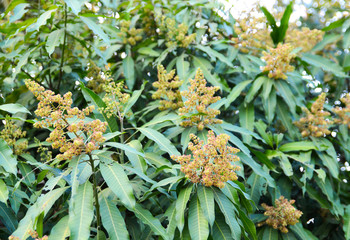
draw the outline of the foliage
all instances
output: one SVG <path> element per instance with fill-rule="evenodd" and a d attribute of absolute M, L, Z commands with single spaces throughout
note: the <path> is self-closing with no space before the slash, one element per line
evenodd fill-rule
<path fill-rule="evenodd" d="M 347 1 L 319 1 L 308 8 L 308 16 L 292 23 L 293 4 L 277 3 L 274 13 L 257 7 L 258 14 L 251 12 L 235 19 L 218 1 L 141 0 L 127 1 L 30 1 L 14 0 L 5 6 L 0 17 L 0 117 L 2 121 L 0 141 L 0 239 L 270 239 L 350 239 L 349 134 L 350 9 Z"/>

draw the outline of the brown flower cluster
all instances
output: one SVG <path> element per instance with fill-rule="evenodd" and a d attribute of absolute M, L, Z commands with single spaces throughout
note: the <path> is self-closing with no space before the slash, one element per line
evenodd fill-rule
<path fill-rule="evenodd" d="M 30 235 L 32 239 L 37 240 L 48 240 L 48 236 L 46 235 L 44 235 L 44 236 L 40 238 L 38 234 L 35 230 L 28 230 L 28 234 Z M 19 238 L 11 235 L 8 239 L 9 240 L 22 240 Z"/>
<path fill-rule="evenodd" d="M 194 183 L 200 183 L 206 186 L 215 186 L 223 189 L 225 182 L 232 180 L 237 180 L 237 176 L 235 172 L 241 168 L 231 164 L 231 162 L 238 161 L 239 157 L 235 155 L 239 150 L 228 145 L 228 141 L 230 137 L 226 134 L 221 134 L 216 137 L 213 131 L 208 131 L 208 143 L 204 145 L 203 141 L 199 141 L 198 137 L 192 134 L 190 136 L 192 142 L 189 143 L 188 149 L 193 153 L 189 155 L 175 156 L 170 157 L 181 164 L 181 171 Z"/>
<path fill-rule="evenodd" d="M 26 135 L 26 131 L 23 131 L 15 124 L 16 123 L 12 120 L 7 116 L 5 119 L 6 125 L 5 123 L 4 128 L 0 133 L 0 138 L 4 140 L 11 148 L 12 146 L 13 153 L 16 155 L 21 155 L 28 146 L 28 140 L 24 139 L 20 139 L 25 137 Z"/>
<path fill-rule="evenodd" d="M 341 98 L 340 101 L 346 106 L 344 107 L 337 107 L 332 109 L 333 112 L 338 115 L 339 118 L 336 118 L 334 121 L 339 124 L 343 124 L 347 125 L 350 130 L 350 95 L 348 92 L 345 97 Z"/>
<path fill-rule="evenodd" d="M 288 231 L 287 226 L 290 225 L 294 225 L 299 222 L 298 218 L 299 219 L 303 213 L 291 205 L 295 203 L 295 200 L 291 200 L 289 201 L 282 196 L 280 198 L 275 200 L 275 207 L 271 206 L 269 206 L 264 203 L 261 206 L 266 210 L 264 214 L 266 216 L 268 216 L 268 219 L 262 223 L 259 223 L 258 226 L 262 226 L 264 224 L 271 226 L 275 229 L 279 229 L 282 233 L 287 233 Z"/>
<path fill-rule="evenodd" d="M 323 39 L 324 31 L 318 30 L 319 29 L 314 29 L 312 30 L 306 27 L 303 27 L 300 31 L 300 29 L 293 28 L 287 31 L 285 39 L 285 43 L 289 43 L 292 47 L 293 48 L 302 47 L 302 52 L 307 52 L 311 50 L 315 45 Z"/>
<path fill-rule="evenodd" d="M 150 11 L 152 10 L 148 8 L 145 8 L 144 11 L 144 16 L 142 17 L 143 25 L 144 23 L 144 28 L 143 28 L 145 33 L 150 36 L 155 35 L 157 27 L 154 14 L 154 11 Z"/>
<path fill-rule="evenodd" d="M 268 76 L 269 78 L 282 79 L 287 79 L 286 73 L 294 70 L 294 66 L 289 65 L 291 61 L 295 56 L 295 54 L 292 54 L 293 48 L 290 44 L 277 44 L 279 45 L 275 48 L 269 48 L 269 52 L 263 52 L 264 57 L 263 55 L 262 59 L 266 62 L 266 66 L 261 70 L 264 72 L 268 72 Z"/>
<path fill-rule="evenodd" d="M 190 85 L 188 90 L 180 92 L 183 97 L 187 99 L 184 103 L 184 107 L 179 109 L 179 114 L 185 116 L 186 120 L 181 123 L 181 126 L 187 127 L 196 125 L 198 130 L 203 130 L 206 125 L 213 124 L 221 124 L 223 120 L 216 119 L 215 117 L 220 114 L 220 110 L 213 109 L 209 107 L 209 105 L 216 102 L 222 98 L 219 96 L 213 96 L 219 89 L 217 86 L 207 87 L 207 83 L 205 79 L 201 70 L 197 68 L 196 74 L 194 79 L 190 79 Z"/>
<path fill-rule="evenodd" d="M 89 122 L 84 121 L 85 117 L 93 111 L 94 106 L 89 106 L 82 110 L 81 110 L 76 107 L 72 108 L 72 93 L 68 92 L 63 97 L 59 94 L 55 95 L 51 90 L 46 90 L 36 82 L 30 80 L 26 80 L 25 83 L 27 87 L 39 101 L 38 107 L 35 114 L 43 119 L 34 123 L 34 127 L 41 128 L 54 128 L 50 135 L 46 140 L 52 144 L 52 148 L 57 149 L 62 153 L 55 156 L 60 160 L 68 160 L 83 153 L 90 153 L 94 150 L 99 149 L 99 145 L 106 140 L 102 135 L 106 130 L 107 123 L 96 120 Z M 74 136 L 74 138 L 67 138 L 67 135 Z"/>
<path fill-rule="evenodd" d="M 177 47 L 175 46 L 187 48 L 195 39 L 196 38 L 196 34 L 195 33 L 188 35 L 188 26 L 183 23 L 177 25 L 175 20 L 171 18 L 167 18 L 163 16 L 162 15 L 160 25 L 159 23 L 160 34 L 165 34 L 165 39 L 167 48 L 168 47 Z"/>
<path fill-rule="evenodd" d="M 153 99 L 163 99 L 159 101 L 161 105 L 159 108 L 160 110 L 171 109 L 177 109 L 183 106 L 182 98 L 179 90 L 178 89 L 183 83 L 183 81 L 180 81 L 178 76 L 175 76 L 175 70 L 173 70 L 168 73 L 162 65 L 158 65 L 158 81 L 154 82 L 152 85 L 156 88 L 158 89 L 152 96 Z"/>
<path fill-rule="evenodd" d="M 236 24 L 234 26 L 235 33 L 239 35 L 235 38 L 230 39 L 235 42 L 234 46 L 244 53 L 248 53 L 250 51 L 254 54 L 258 54 L 261 49 L 266 49 L 266 47 L 272 47 L 273 43 L 270 34 L 271 30 L 269 29 L 267 21 L 264 16 L 258 17 L 254 14 L 254 10 L 257 11 L 257 6 L 250 11 L 244 11 L 241 15 L 242 17 L 236 20 Z"/>
<path fill-rule="evenodd" d="M 87 87 L 91 89 L 96 93 L 100 93 L 103 91 L 103 87 L 102 87 L 105 82 L 105 78 L 102 76 L 101 72 L 101 68 L 100 68 L 92 61 L 90 61 L 89 66 L 87 77 L 92 80 L 90 80 L 87 84 Z"/>
<path fill-rule="evenodd" d="M 108 76 L 104 85 L 103 83 L 102 87 L 105 92 L 105 96 L 101 99 L 105 102 L 106 106 L 106 107 L 100 110 L 104 111 L 106 113 L 108 118 L 109 118 L 114 115 L 118 115 L 121 119 L 123 116 L 123 112 L 124 108 L 123 105 L 126 104 L 130 97 L 130 95 L 122 92 L 124 86 L 122 82 L 117 83 L 113 81 L 113 79 L 109 77 Z"/>
<path fill-rule="evenodd" d="M 121 25 L 120 31 L 118 34 L 118 36 L 122 38 L 123 43 L 125 44 L 129 43 L 131 45 L 135 45 L 138 41 L 142 40 L 142 37 L 143 29 L 137 29 L 134 27 L 130 28 L 131 21 L 123 21 L 119 24 Z"/>
<path fill-rule="evenodd" d="M 300 120 L 293 123 L 300 129 L 303 138 L 312 135 L 310 136 L 317 137 L 321 137 L 325 135 L 329 135 L 331 133 L 328 129 L 329 125 L 333 123 L 331 120 L 325 118 L 325 117 L 330 116 L 330 112 L 326 111 L 323 110 L 325 101 L 326 94 L 324 93 L 323 93 L 318 96 L 317 100 L 313 103 L 311 108 L 311 112 L 306 108 L 302 108 L 303 112 L 307 115 L 304 117 L 300 118 Z"/>

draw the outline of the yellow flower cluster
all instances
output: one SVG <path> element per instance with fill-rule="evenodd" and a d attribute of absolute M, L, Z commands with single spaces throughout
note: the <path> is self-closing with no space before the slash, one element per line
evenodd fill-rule
<path fill-rule="evenodd" d="M 32 239 L 37 240 L 48 240 L 48 236 L 46 235 L 44 235 L 44 236 L 40 238 L 38 234 L 35 230 L 28 230 L 28 234 L 30 235 Z M 17 237 L 10 235 L 12 236 L 9 236 L 8 240 L 22 240 L 18 237 Z"/>
<path fill-rule="evenodd" d="M 350 95 L 348 92 L 345 97 L 341 98 L 340 101 L 346 106 L 344 107 L 337 107 L 332 109 L 333 112 L 338 115 L 339 118 L 335 119 L 335 123 L 347 125 L 350 130 Z"/>
<path fill-rule="evenodd" d="M 323 110 L 324 107 L 323 107 L 325 100 L 326 95 L 327 94 L 323 93 L 318 96 L 317 100 L 313 103 L 311 108 L 311 112 L 306 108 L 302 109 L 305 114 L 306 112 L 306 116 L 299 119 L 301 120 L 294 122 L 295 125 L 300 129 L 302 137 L 312 136 L 315 137 L 321 137 L 325 135 L 329 135 L 331 133 L 328 129 L 330 124 L 332 124 L 331 120 L 325 118 L 325 117 L 330 116 L 330 112 L 326 111 Z"/>
<path fill-rule="evenodd" d="M 94 150 L 99 149 L 99 145 L 106 140 L 102 135 L 106 130 L 107 123 L 99 120 L 94 120 L 90 122 L 84 122 L 83 119 L 93 111 L 94 106 L 89 106 L 82 110 L 81 110 L 76 107 L 72 108 L 72 93 L 70 92 L 66 93 L 63 97 L 59 94 L 55 95 L 51 90 L 46 90 L 36 82 L 30 80 L 26 80 L 25 83 L 27 87 L 39 101 L 38 107 L 35 114 L 43 119 L 35 123 L 33 127 L 42 128 L 54 128 L 50 135 L 46 140 L 52 144 L 52 148 L 57 149 L 62 153 L 55 156 L 60 160 L 68 160 L 83 153 L 90 153 Z M 76 136 L 71 139 L 66 137 L 68 134 Z M 72 124 L 68 121 L 76 119 Z"/>
<path fill-rule="evenodd" d="M 263 52 L 264 57 L 263 55 L 262 59 L 266 62 L 266 66 L 261 70 L 264 72 L 268 72 L 268 76 L 269 78 L 282 79 L 287 79 L 286 72 L 289 72 L 294 70 L 294 66 L 289 65 L 291 61 L 295 56 L 295 54 L 292 54 L 293 48 L 290 44 L 277 44 L 279 45 L 275 48 L 269 48 L 269 52 Z"/>
<path fill-rule="evenodd" d="M 90 80 L 87 84 L 87 87 L 91 89 L 96 93 L 101 93 L 103 90 L 102 86 L 105 82 L 105 78 L 102 76 L 101 72 L 101 68 L 100 68 L 92 61 L 90 61 L 89 66 L 87 77 L 92 80 Z"/>
<path fill-rule="evenodd" d="M 149 9 L 150 8 L 145 8 L 144 11 L 144 15 L 142 19 L 142 21 L 144 25 L 144 31 L 147 35 L 151 36 L 156 34 L 156 30 L 157 28 L 155 19 L 154 12 Z"/>
<path fill-rule="evenodd" d="M 213 186 L 223 188 L 226 182 L 230 180 L 237 180 L 237 176 L 235 172 L 239 170 L 239 166 L 232 165 L 231 162 L 238 161 L 239 157 L 235 155 L 239 150 L 228 145 L 228 141 L 230 137 L 226 134 L 221 134 L 216 137 L 213 131 L 209 131 L 207 137 L 208 137 L 207 144 L 204 144 L 203 141 L 199 141 L 198 137 L 192 134 L 189 136 L 193 142 L 189 142 L 188 149 L 193 153 L 189 155 L 175 156 L 170 157 L 181 164 L 181 171 L 194 183 L 200 183 L 208 187 Z"/>
<path fill-rule="evenodd" d="M 303 27 L 300 31 L 300 29 L 293 28 L 287 31 L 285 39 L 285 43 L 289 43 L 292 47 L 293 48 L 302 47 L 302 52 L 307 52 L 311 50 L 316 44 L 322 40 L 324 33 L 325 32 L 317 29 L 312 30 L 306 27 Z"/>
<path fill-rule="evenodd" d="M 248 53 L 250 50 L 254 54 L 258 53 L 260 49 L 266 49 L 266 47 L 273 47 L 273 42 L 270 36 L 271 31 L 268 26 L 267 21 L 265 17 L 258 17 L 254 12 L 254 9 L 248 12 L 245 10 L 241 16 L 245 16 L 236 20 L 236 24 L 234 26 L 235 33 L 239 36 L 235 38 L 230 39 L 235 42 L 234 46 L 244 53 Z"/>
<path fill-rule="evenodd" d="M 171 18 L 167 18 L 164 16 L 162 16 L 161 21 L 160 25 L 159 23 L 160 34 L 165 34 L 165 39 L 167 48 L 168 47 L 177 47 L 175 46 L 187 48 L 195 39 L 196 38 L 196 34 L 195 33 L 188 35 L 188 26 L 183 23 L 177 25 L 175 20 Z"/>
<path fill-rule="evenodd" d="M 0 133 L 0 138 L 4 140 L 11 148 L 12 146 L 13 153 L 16 155 L 21 155 L 28 146 L 28 140 L 20 138 L 24 138 L 26 136 L 26 132 L 21 130 L 15 123 L 15 122 L 8 117 L 7 116 L 5 120 L 6 122 L 5 126 L 4 124 L 4 128 Z M 18 139 L 22 140 L 18 141 Z"/>
<path fill-rule="evenodd" d="M 182 98 L 181 97 L 180 92 L 178 89 L 183 83 L 183 81 L 180 81 L 178 76 L 175 76 L 175 70 L 173 70 L 168 73 L 167 72 L 162 65 L 158 65 L 158 81 L 154 82 L 152 85 L 156 88 L 158 89 L 152 96 L 153 99 L 163 99 L 159 101 L 161 105 L 159 108 L 160 110 L 171 109 L 177 109 L 183 106 Z"/>
<path fill-rule="evenodd" d="M 105 94 L 102 99 L 105 103 L 106 104 L 106 108 L 100 109 L 106 113 L 108 118 L 109 118 L 114 115 L 118 115 L 119 117 L 123 117 L 123 109 L 124 111 L 123 105 L 129 100 L 130 96 L 130 95 L 126 93 L 122 93 L 123 85 L 124 87 L 123 82 L 116 83 L 109 77 L 108 76 L 104 84 L 102 85 L 104 92 L 105 90 Z"/>
<path fill-rule="evenodd" d="M 220 114 L 220 110 L 213 109 L 209 107 L 209 105 L 216 102 L 222 98 L 219 96 L 213 96 L 220 88 L 216 86 L 210 87 L 206 87 L 207 83 L 202 72 L 199 68 L 196 72 L 195 78 L 189 80 L 191 85 L 187 91 L 181 91 L 180 93 L 183 97 L 187 99 L 184 103 L 184 107 L 179 109 L 179 114 L 185 116 L 188 120 L 182 121 L 181 126 L 187 127 L 196 125 L 198 130 L 203 130 L 206 125 L 213 124 L 221 124 L 223 120 L 216 119 L 215 117 Z M 190 116 L 187 115 L 190 114 Z"/>
<path fill-rule="evenodd" d="M 282 196 L 280 198 L 275 200 L 275 207 L 271 206 L 269 206 L 264 203 L 261 206 L 266 210 L 264 214 L 264 215 L 269 217 L 268 218 L 265 222 L 259 224 L 258 226 L 260 226 L 264 224 L 271 226 L 275 229 L 279 229 L 282 233 L 287 233 L 288 231 L 287 226 L 290 225 L 294 225 L 299 222 L 298 218 L 299 219 L 303 213 L 291 205 L 295 203 L 295 200 L 291 200 L 289 201 Z"/>
<path fill-rule="evenodd" d="M 122 38 L 123 43 L 125 44 L 129 43 L 131 45 L 135 45 L 138 41 L 142 40 L 142 37 L 143 29 L 136 29 L 135 27 L 131 28 L 130 27 L 131 22 L 129 21 L 123 21 L 119 24 L 121 25 L 120 31 L 118 34 L 118 36 Z"/>

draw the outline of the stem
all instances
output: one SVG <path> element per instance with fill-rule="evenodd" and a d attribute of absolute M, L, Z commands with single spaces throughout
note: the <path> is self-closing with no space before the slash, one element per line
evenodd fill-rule
<path fill-rule="evenodd" d="M 64 55 L 66 44 L 66 37 L 67 39 L 66 35 L 68 34 L 66 34 L 67 30 L 66 32 L 67 18 L 67 4 L 65 4 L 65 14 L 64 31 L 64 42 L 62 48 L 62 53 L 61 58 L 60 69 L 59 80 L 57 88 L 59 90 L 63 75 L 63 68 L 62 70 L 63 66 L 64 60 Z"/>
<path fill-rule="evenodd" d="M 96 175 L 96 170 L 94 164 L 94 162 L 92 158 L 91 154 L 88 154 L 90 159 L 90 163 L 92 168 L 93 176 L 93 192 L 95 200 L 96 215 L 97 221 L 97 233 L 101 228 L 100 211 L 100 207 L 98 197 Z"/>

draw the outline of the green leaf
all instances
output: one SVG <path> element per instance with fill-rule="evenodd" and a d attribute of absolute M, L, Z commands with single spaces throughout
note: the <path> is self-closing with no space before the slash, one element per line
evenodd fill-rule
<path fill-rule="evenodd" d="M 347 77 L 348 75 L 344 73 L 342 67 L 328 59 L 324 58 L 320 56 L 307 53 L 304 53 L 301 59 L 306 62 L 318 68 L 320 68 L 320 66 L 323 70 L 331 72 L 335 74 L 336 76 L 341 77 Z"/>
<path fill-rule="evenodd" d="M 276 93 L 275 89 L 272 89 L 272 90 L 268 96 L 268 97 L 265 101 L 263 105 L 264 107 L 265 112 L 268 123 L 272 123 L 273 120 L 275 116 L 276 110 L 276 103 L 277 105 L 276 97 Z"/>
<path fill-rule="evenodd" d="M 201 206 L 198 198 L 197 196 L 193 198 L 192 198 L 190 202 L 189 209 L 188 223 L 191 239 L 196 240 L 207 240 L 209 235 L 209 229 L 208 222 L 205 217 L 201 208 Z"/>
<path fill-rule="evenodd" d="M 161 224 L 159 220 L 160 219 L 155 218 L 150 211 L 143 208 L 142 207 L 140 204 L 136 204 L 134 211 L 135 214 L 137 218 L 139 218 L 142 222 L 146 224 L 153 230 L 155 234 L 163 237 L 163 239 L 169 239 L 166 234 L 166 230 L 164 228 Z"/>
<path fill-rule="evenodd" d="M 189 62 L 184 60 L 184 57 L 187 56 L 183 53 L 177 58 L 176 63 L 177 75 L 178 75 L 180 80 L 187 80 L 186 77 L 189 70 L 190 64 Z"/>
<path fill-rule="evenodd" d="M 129 239 L 129 235 L 123 218 L 118 209 L 111 201 L 104 196 L 104 194 L 100 194 L 99 203 L 100 203 L 102 223 L 108 234 L 110 239 L 113 240 L 120 240 Z"/>
<path fill-rule="evenodd" d="M 254 80 L 254 81 L 247 94 L 245 98 L 245 102 L 250 103 L 253 99 L 257 93 L 261 88 L 261 87 L 265 81 L 267 81 L 268 78 L 264 76 L 261 76 Z"/>
<path fill-rule="evenodd" d="M 322 31 L 326 32 L 331 30 L 342 26 L 343 24 L 348 18 L 345 17 L 333 22 L 327 26 L 322 29 Z"/>
<path fill-rule="evenodd" d="M 212 230 L 212 235 L 213 239 L 218 240 L 233 240 L 232 236 L 231 235 L 231 231 L 229 227 L 226 223 L 224 217 L 223 218 L 222 214 L 218 214 L 215 218 L 214 224 Z"/>
<path fill-rule="evenodd" d="M 302 239 L 315 240 L 319 239 L 313 235 L 309 230 L 303 228 L 302 224 L 300 222 L 290 226 L 288 227 L 297 235 Z"/>
<path fill-rule="evenodd" d="M 196 68 L 200 68 L 203 73 L 204 76 L 207 81 L 214 86 L 218 86 L 222 89 L 225 87 L 220 83 L 218 78 L 212 74 L 211 73 L 212 65 L 206 59 L 202 58 L 198 58 L 193 56 L 193 62 Z M 226 91 L 226 88 L 225 89 Z"/>
<path fill-rule="evenodd" d="M 153 129 L 149 128 L 138 128 L 138 130 L 140 130 L 143 135 L 157 143 L 161 150 L 162 150 L 172 155 L 178 156 L 181 155 L 180 153 L 170 141 L 163 135 L 157 131 Z"/>
<path fill-rule="evenodd" d="M 67 5 L 67 6 L 71 8 L 74 14 L 77 15 L 81 12 L 81 7 L 83 6 L 84 2 L 83 0 L 64 0 L 64 1 Z"/>
<path fill-rule="evenodd" d="M 127 57 L 123 59 L 122 64 L 123 68 L 123 72 L 126 80 L 126 83 L 129 89 L 132 90 L 135 84 L 136 79 L 135 76 L 135 66 L 134 61 L 131 56 L 127 56 Z"/>
<path fill-rule="evenodd" d="M 145 173 L 147 169 L 147 165 L 144 159 L 139 155 L 126 151 L 125 153 L 133 166 L 140 171 L 144 173 Z M 142 151 L 142 146 L 139 140 L 133 140 L 129 142 L 128 145 L 140 152 Z"/>
<path fill-rule="evenodd" d="M 197 130 L 195 126 L 190 127 L 186 128 L 182 134 L 181 135 L 181 141 L 182 149 L 183 153 L 184 153 L 188 146 L 188 144 L 190 141 L 190 135 L 196 133 Z"/>
<path fill-rule="evenodd" d="M 217 203 L 221 211 L 225 217 L 226 222 L 230 228 L 231 230 L 231 236 L 235 239 L 241 239 L 241 229 L 237 221 L 235 213 L 236 210 L 234 205 L 233 204 L 221 191 L 217 189 L 213 189 L 214 196 Z"/>
<path fill-rule="evenodd" d="M 91 18 L 80 16 L 80 18 L 92 31 L 102 39 L 105 43 L 109 44 L 110 42 L 108 35 L 103 31 L 99 25 L 94 22 Z"/>
<path fill-rule="evenodd" d="M 10 16 L 9 21 L 11 23 L 12 23 L 22 18 L 23 16 L 29 9 L 26 9 L 26 8 L 31 5 L 27 3 L 20 3 L 22 4 L 18 4 L 13 10 L 13 15 Z"/>
<path fill-rule="evenodd" d="M 166 216 L 168 220 L 168 225 L 166 231 L 167 236 L 168 234 L 169 239 L 174 239 L 174 235 L 176 230 L 176 223 L 177 225 L 176 218 L 176 210 L 175 205 L 176 207 L 176 202 L 173 202 L 168 208 L 165 213 L 164 216 Z"/>
<path fill-rule="evenodd" d="M 332 157 L 329 155 L 325 153 L 321 152 L 317 152 L 318 155 L 322 161 L 323 165 L 327 167 L 334 178 L 338 178 L 339 174 L 339 168 L 337 158 Z"/>
<path fill-rule="evenodd" d="M 247 233 L 249 233 L 252 239 L 257 240 L 256 233 L 256 228 L 254 224 L 251 219 L 249 219 L 247 215 L 240 209 L 239 208 L 237 209 L 239 212 L 239 219 L 242 221 L 244 229 Z"/>
<path fill-rule="evenodd" d="M 15 104 L 11 103 L 9 104 L 4 104 L 0 105 L 0 110 L 8 112 L 12 114 L 21 113 L 31 114 L 31 112 L 26 108 L 20 104 L 16 103 Z"/>
<path fill-rule="evenodd" d="M 93 190 L 92 185 L 88 180 L 83 184 L 79 185 L 73 205 L 72 211 L 70 211 L 69 216 L 69 226 L 71 234 L 71 239 L 88 239 L 90 236 L 90 226 L 92 222 L 94 214 L 93 207 Z"/>
<path fill-rule="evenodd" d="M 289 111 L 294 115 L 296 110 L 296 100 L 290 88 L 290 85 L 287 84 L 285 80 L 276 80 L 275 82 L 275 86 L 277 90 L 283 98 L 289 107 Z"/>
<path fill-rule="evenodd" d="M 293 171 L 291 163 L 290 163 L 288 158 L 285 154 L 281 154 L 281 156 L 279 158 L 281 167 L 286 176 L 291 176 L 293 175 Z"/>
<path fill-rule="evenodd" d="M 70 236 L 69 221 L 69 216 L 64 216 L 64 217 L 60 219 L 52 229 L 49 236 L 49 240 L 63 240 L 68 239 L 66 238 Z"/>
<path fill-rule="evenodd" d="M 114 142 L 108 142 L 104 143 L 104 145 L 114 147 L 122 150 L 129 153 L 137 155 L 142 157 L 146 156 L 141 152 L 140 152 L 133 147 L 125 144 Z"/>
<path fill-rule="evenodd" d="M 250 186 L 250 194 L 251 198 L 255 203 L 257 206 L 262 195 L 262 191 L 264 190 L 264 185 L 266 182 L 266 180 L 265 180 L 260 176 L 258 174 L 252 173 L 249 177 L 247 181 L 247 182 Z"/>
<path fill-rule="evenodd" d="M 146 152 L 145 155 L 145 159 L 146 157 L 147 161 L 159 168 L 164 166 L 168 166 L 171 167 L 172 165 L 169 160 L 163 157 L 158 154 L 151 152 Z"/>
<path fill-rule="evenodd" d="M 39 31 L 39 28 L 44 25 L 46 24 L 47 20 L 51 17 L 52 13 L 57 11 L 57 6 L 52 6 L 50 10 L 47 11 L 40 15 L 36 22 L 27 27 L 26 31 L 29 32 L 35 31 Z"/>
<path fill-rule="evenodd" d="M 279 147 L 279 151 L 285 152 L 298 151 L 307 151 L 317 149 L 313 142 L 307 141 L 301 141 L 299 142 L 295 142 L 287 143 Z"/>
<path fill-rule="evenodd" d="M 101 163 L 100 166 L 102 175 L 107 184 L 116 196 L 122 201 L 124 205 L 132 209 L 135 207 L 136 202 L 133 194 L 133 190 L 130 182 L 122 167 L 116 162 L 112 163 L 114 164 L 109 165 Z"/>
<path fill-rule="evenodd" d="M 141 54 L 153 57 L 157 57 L 161 54 L 160 53 L 156 51 L 149 47 L 142 47 L 138 49 L 138 52 Z"/>
<path fill-rule="evenodd" d="M 0 220 L 4 225 L 7 229 L 11 233 L 15 231 L 18 225 L 17 217 L 16 216 L 14 212 L 11 208 L 11 207 L 6 206 L 4 203 L 0 202 Z"/>
<path fill-rule="evenodd" d="M 45 47 L 47 52 L 48 52 L 49 56 L 54 52 L 55 48 L 61 44 L 63 44 L 64 40 L 64 29 L 59 29 L 50 33 L 48 36 Z"/>
<path fill-rule="evenodd" d="M 225 105 L 225 108 L 228 108 L 231 103 L 236 100 L 236 99 L 246 87 L 246 86 L 252 82 L 252 80 L 248 80 L 241 82 L 234 87 L 230 92 L 230 93 L 227 98 Z"/>
<path fill-rule="evenodd" d="M 245 128 L 251 131 L 255 130 L 254 129 L 254 118 L 255 120 L 254 113 L 254 105 L 252 102 L 245 107 L 242 103 L 239 109 L 239 120 L 241 127 Z M 251 142 L 252 138 L 251 136 L 245 136 L 243 135 L 242 137 L 245 143 L 249 144 Z"/>
<path fill-rule="evenodd" d="M 265 228 L 263 235 L 263 239 L 266 240 L 274 240 L 279 239 L 278 236 L 278 230 L 275 229 L 269 226 Z"/>
<path fill-rule="evenodd" d="M 6 204 L 7 204 L 8 196 L 9 192 L 5 183 L 1 178 L 0 180 L 0 201 Z"/>
<path fill-rule="evenodd" d="M 144 81 L 144 82 L 139 90 L 137 90 L 133 91 L 132 95 L 126 104 L 126 106 L 125 106 L 123 114 L 125 115 L 137 101 L 141 95 L 142 91 L 143 91 L 145 86 L 147 82 L 148 81 Z"/>
<path fill-rule="evenodd" d="M 215 212 L 214 207 L 215 209 L 214 199 L 214 195 L 212 189 L 204 186 L 202 185 L 198 185 L 197 189 L 197 193 L 200 204 L 204 214 L 210 225 L 212 227 L 215 219 Z"/>
<path fill-rule="evenodd" d="M 217 59 L 226 64 L 227 66 L 232 67 L 233 67 L 233 64 L 229 61 L 227 57 L 211 48 L 211 47 L 200 45 L 196 45 L 195 47 L 200 50 L 201 50 L 206 53 L 213 59 Z"/>
<path fill-rule="evenodd" d="M 343 230 L 345 234 L 345 238 L 346 240 L 350 240 L 350 205 L 349 205 L 345 207 L 345 214 L 343 218 L 344 219 Z"/>
<path fill-rule="evenodd" d="M 288 28 L 288 25 L 290 17 L 293 11 L 292 4 L 293 6 L 293 2 L 291 2 L 286 8 L 282 17 L 281 22 L 279 29 L 279 42 L 283 42 L 284 39 Z"/>
<path fill-rule="evenodd" d="M 1 138 L 0 139 L 0 166 L 4 168 L 6 172 L 12 173 L 16 175 L 17 171 L 16 167 L 17 165 L 17 159 L 12 155 L 12 151 L 11 149 L 5 141 Z"/>
<path fill-rule="evenodd" d="M 183 231 L 185 220 L 184 215 L 186 208 L 188 202 L 190 197 L 191 191 L 192 193 L 193 184 L 189 184 L 186 188 L 182 188 L 180 192 L 176 201 L 176 216 L 177 226 L 181 234 L 182 230 Z"/>

